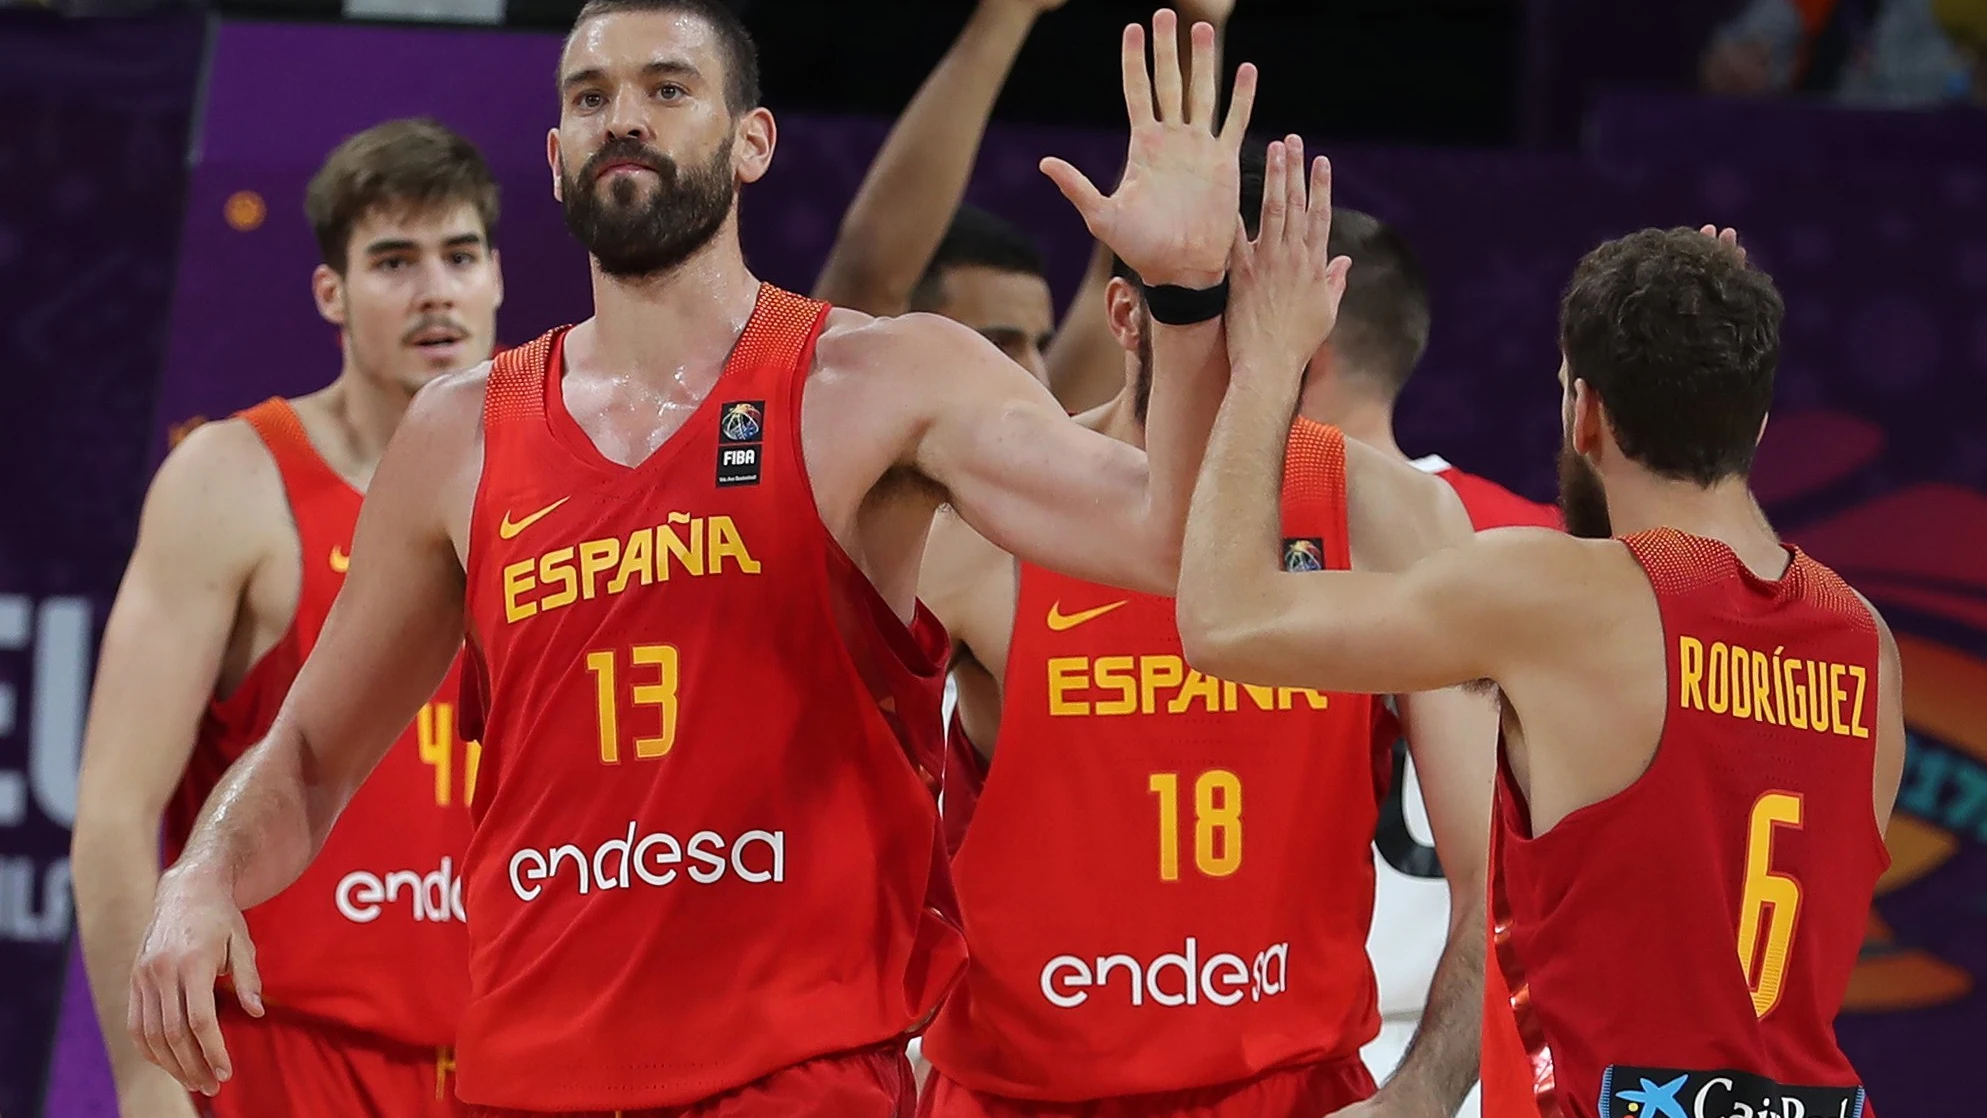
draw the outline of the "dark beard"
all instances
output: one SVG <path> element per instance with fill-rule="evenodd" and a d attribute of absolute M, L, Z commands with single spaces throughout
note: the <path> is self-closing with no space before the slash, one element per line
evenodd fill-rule
<path fill-rule="evenodd" d="M 1559 493 L 1558 504 L 1567 532 L 1576 537 L 1591 539 L 1606 539 L 1612 536 L 1611 521 L 1605 491 L 1600 478 L 1590 463 L 1572 447 L 1569 438 L 1562 442 L 1558 458 Z"/>
<path fill-rule="evenodd" d="M 728 137 L 706 165 L 684 173 L 672 160 L 627 137 L 610 141 L 584 163 L 577 176 L 562 174 L 562 207 L 566 226 L 596 260 L 604 274 L 622 279 L 660 275 L 674 268 L 709 243 L 729 215 L 737 189 L 731 166 L 732 140 Z M 597 175 L 601 167 L 616 162 L 633 162 L 654 171 L 661 180 L 651 196 L 642 200 L 643 184 L 628 177 L 617 178 L 606 190 L 612 197 L 605 200 Z"/>
<path fill-rule="evenodd" d="M 1142 427 L 1146 422 L 1149 409 L 1153 366 L 1152 340 L 1148 322 L 1142 316 L 1138 325 L 1138 336 L 1136 356 L 1138 362 L 1134 393 L 1134 413 L 1137 421 Z"/>

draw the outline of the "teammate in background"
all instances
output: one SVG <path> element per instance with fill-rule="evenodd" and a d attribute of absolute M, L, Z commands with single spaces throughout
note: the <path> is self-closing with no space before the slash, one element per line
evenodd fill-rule
<path fill-rule="evenodd" d="M 939 314 L 973 328 L 1036 378 L 1047 383 L 1046 355 L 1052 343 L 1055 326 L 1052 299 L 1041 254 L 1025 232 L 1004 219 L 970 204 L 961 204 L 909 297 L 908 310 Z"/>
<path fill-rule="evenodd" d="M 321 315 L 339 329 L 344 365 L 331 386 L 293 401 L 275 399 L 192 431 L 166 458 L 150 490 L 135 551 L 107 625 L 83 757 L 73 855 L 82 942 L 124 1116 L 193 1115 L 185 1089 L 145 1061 L 131 1034 L 167 1045 L 160 1005 L 127 1001 L 131 970 L 159 882 L 161 823 L 168 860 L 178 856 L 211 789 L 271 724 L 345 579 L 362 493 L 418 388 L 489 357 L 502 287 L 494 241 L 499 195 L 482 157 L 468 141 L 429 120 L 397 120 L 366 130 L 337 147 L 309 184 L 305 207 L 323 256 L 311 280 Z M 232 959 L 248 1013 L 221 1007 L 235 1074 L 208 1106 L 221 1116 L 450 1113 L 449 1053 L 468 991 L 460 877 L 477 755 L 460 738 L 451 665 L 441 690 L 426 689 L 382 731 L 385 757 L 300 880 L 247 914 L 263 960 Z"/>
<path fill-rule="evenodd" d="M 1559 526 L 1558 510 L 1529 502 L 1492 481 L 1463 472 L 1435 454 L 1412 460 L 1399 448 L 1394 431 L 1394 408 L 1427 347 L 1431 318 L 1427 286 L 1420 263 L 1406 240 L 1395 229 L 1363 212 L 1338 207 L 1332 223 L 1330 252 L 1354 262 L 1332 335 L 1311 360 L 1299 399 L 1299 415 L 1340 429 L 1348 436 L 1394 459 L 1442 477 L 1455 489 L 1477 530 L 1518 525 Z M 1417 1027 L 1451 924 L 1451 890 L 1434 847 L 1419 837 L 1429 831 L 1419 776 L 1393 711 L 1382 706 L 1377 721 L 1379 737 L 1391 745 L 1392 773 L 1375 840 L 1379 860 L 1369 949 L 1380 986 L 1381 1033 L 1363 1052 L 1376 1077 L 1396 1069 Z M 1485 769 L 1479 813 L 1487 819 L 1491 779 Z M 1459 1113 L 1474 1118 L 1480 1108 L 1474 1090 Z"/>
<path fill-rule="evenodd" d="M 1103 294 L 1113 254 L 1100 246 L 1060 329 L 1055 326 L 1052 300 L 1038 251 L 1026 232 L 983 210 L 962 204 L 994 104 L 1037 17 L 1060 8 L 1066 0 L 981 0 L 953 45 L 907 105 L 878 153 L 846 216 L 813 292 L 821 300 L 879 315 L 899 314 L 908 309 L 939 313 L 979 331 L 1050 387 L 1069 410 L 1089 409 L 1115 394 L 1122 379 L 1122 358 L 1109 330 Z M 1177 7 L 1183 81 L 1192 82 L 1191 50 L 1184 37 L 1191 26 L 1204 21 L 1216 30 L 1216 51 L 1209 65 L 1219 65 L 1219 39 L 1235 0 L 1184 0 Z"/>
<path fill-rule="evenodd" d="M 1183 668 L 1169 599 L 1127 594 L 1022 562 L 944 513 L 934 528 L 919 593 L 953 634 L 960 699 L 953 730 L 992 759 L 991 778 L 953 865 L 970 948 L 966 976 L 929 1030 L 923 1049 L 935 1068 L 924 1111 L 939 1118 L 1093 1114 L 1100 1100 L 1138 1096 L 1137 1113 L 1318 1117 L 1372 1096 L 1374 1083 L 1357 1054 L 1379 1025 L 1366 937 L 1371 911 L 1377 773 L 1370 698 L 1298 689 L 1244 688 Z M 1428 767 L 1439 840 L 1462 902 L 1434 1006 L 1412 1058 L 1375 1104 L 1449 1115 L 1477 1077 L 1482 969 L 1482 874 L 1496 710 L 1484 697 L 1453 690 L 1405 697 L 1415 751 Z M 1285 455 L 1279 539 L 1263 545 L 1289 569 L 1398 569 L 1471 530 L 1448 487 L 1330 429 L 1299 418 Z M 1304 200 L 1302 145 L 1293 137 L 1269 148 L 1267 190 L 1261 161 L 1244 160 L 1242 212 L 1256 239 L 1253 270 L 1237 271 L 1230 314 L 1248 322 L 1307 295 L 1306 244 L 1325 241 L 1332 219 L 1327 191 Z M 1110 324 L 1124 356 L 1120 395 L 1077 421 L 1135 446 L 1143 442 L 1154 313 L 1136 284 L 1115 277 L 1109 287 Z M 1330 323 L 1308 315 L 1279 320 L 1293 342 L 1315 351 Z"/>
<path fill-rule="evenodd" d="M 1379 692 L 1489 679 L 1502 689 L 1505 714 L 1492 845 L 1493 965 L 1485 1001 L 1484 1111 L 1496 1115 L 1869 1114 L 1862 1089 L 1832 1032 L 1864 931 L 1905 752 L 1898 653 L 1882 617 L 1831 571 L 1776 538 L 1751 494 L 1747 476 L 1770 403 L 1784 307 L 1770 279 L 1748 266 L 1731 233 L 1647 230 L 1601 246 L 1581 261 L 1561 306 L 1562 504 L 1571 535 L 1517 527 L 1484 534 L 1398 573 L 1336 572 L 1301 579 L 1280 574 L 1258 554 L 1277 540 L 1277 464 L 1302 365 L 1230 317 L 1232 378 L 1194 500 L 1179 588 L 1179 622 L 1190 662 L 1237 680 Z"/>
<path fill-rule="evenodd" d="M 474 912 L 470 1002 L 459 1037 L 459 1094 L 479 1112 L 839 1115 L 901 1111 L 911 1102 L 902 1038 L 931 1014 L 963 962 L 932 794 L 938 757 L 941 635 L 914 595 L 933 510 L 946 501 L 975 529 L 1026 561 L 1155 592 L 1171 591 L 1187 494 L 1219 394 L 1222 328 L 1208 294 L 1224 278 L 1237 208 L 1237 154 L 1253 97 L 1254 68 L 1241 69 L 1226 124 L 1214 131 L 1213 29 L 1194 28 L 1195 80 L 1183 91 L 1171 12 L 1156 15 L 1151 75 L 1140 27 L 1127 28 L 1121 57 L 1133 131 L 1125 179 L 1108 199 L 1065 162 L 1043 163 L 1100 239 L 1198 313 L 1180 327 L 1155 327 L 1150 455 L 1071 422 L 1044 388 L 973 331 L 932 315 L 879 320 L 786 294 L 751 277 L 739 251 L 736 193 L 769 167 L 775 120 L 758 102 L 756 54 L 745 28 L 722 0 L 597 0 L 582 9 L 559 66 L 560 118 L 547 143 L 555 196 L 592 258 L 595 315 L 424 392 L 382 463 L 357 534 L 352 578 L 269 736 L 229 778 L 161 891 L 133 984 L 148 1003 L 172 1008 L 149 1054 L 203 1088 L 230 1059 L 209 1018 L 216 972 L 249 956 L 238 913 L 302 873 L 340 806 L 443 672 L 466 625 L 475 654 L 484 752 L 465 906 Z"/>

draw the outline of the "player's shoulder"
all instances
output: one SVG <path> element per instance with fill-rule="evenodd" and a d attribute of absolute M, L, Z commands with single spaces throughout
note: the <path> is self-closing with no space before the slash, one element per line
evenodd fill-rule
<path fill-rule="evenodd" d="M 247 419 L 236 417 L 202 423 L 186 433 L 169 452 L 154 477 L 146 498 L 139 534 L 147 552 L 173 556 L 173 562 L 194 562 L 211 567 L 242 567 L 278 544 L 289 529 L 290 515 L 282 475 L 270 450 Z"/>
<path fill-rule="evenodd" d="M 472 435 L 481 428 L 487 390 L 495 360 L 486 360 L 478 365 L 445 374 L 429 382 L 417 391 L 404 416 L 396 438 L 403 432 L 419 432 L 419 437 L 426 438 Z"/>
<path fill-rule="evenodd" d="M 961 357 L 969 360 L 976 355 L 999 355 L 999 351 L 972 329 L 940 315 L 920 311 L 891 316 L 877 316 L 837 306 L 831 309 L 816 344 L 816 366 L 835 371 L 862 371 L 870 373 L 904 371 L 926 376 L 957 368 Z"/>
<path fill-rule="evenodd" d="M 1467 539 L 1473 532 L 1468 515 L 1456 493 L 1444 482 L 1395 457 L 1352 438 L 1345 439 L 1348 529 L 1356 565 L 1367 569 L 1400 570 L 1437 551 Z"/>

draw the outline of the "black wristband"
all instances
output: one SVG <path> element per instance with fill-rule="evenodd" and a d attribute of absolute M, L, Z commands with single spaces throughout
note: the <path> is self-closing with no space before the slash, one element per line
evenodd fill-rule
<path fill-rule="evenodd" d="M 1217 284 L 1209 288 L 1195 289 L 1172 285 L 1144 286 L 1147 313 L 1155 322 L 1175 326 L 1190 326 L 1219 317 L 1225 312 L 1229 295 L 1229 283 L 1225 277 Z"/>

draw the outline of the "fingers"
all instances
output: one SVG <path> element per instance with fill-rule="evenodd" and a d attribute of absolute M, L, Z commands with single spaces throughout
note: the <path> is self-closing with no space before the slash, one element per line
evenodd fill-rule
<path fill-rule="evenodd" d="M 1154 121 L 1153 92 L 1147 67 L 1143 28 L 1135 23 L 1127 26 L 1122 39 L 1121 52 L 1122 80 L 1130 123 L 1134 129 Z"/>
<path fill-rule="evenodd" d="M 1273 141 L 1267 147 L 1264 187 L 1260 223 L 1256 244 L 1273 244 L 1282 242 L 1285 229 L 1287 201 L 1287 173 L 1285 167 L 1287 153 L 1283 141 Z"/>
<path fill-rule="evenodd" d="M 1039 167 L 1079 212 L 1093 236 L 1103 239 L 1099 228 L 1106 199 L 1093 183 L 1079 170 L 1060 158 L 1048 157 L 1040 162 Z"/>
<path fill-rule="evenodd" d="M 183 981 L 174 981 L 159 987 L 158 1001 L 164 1044 L 172 1063 L 165 1066 L 182 1084 L 193 1090 L 212 1095 L 219 1086 L 190 1028 L 182 991 L 188 984 Z M 211 976 L 206 984 L 211 991 Z"/>
<path fill-rule="evenodd" d="M 213 987 L 189 986 L 184 993 L 184 1012 L 195 1056 L 211 1073 L 216 1086 L 231 1078 L 231 1066 L 218 1022 Z"/>
<path fill-rule="evenodd" d="M 253 1016 L 260 1017 L 265 1012 L 261 998 L 262 986 L 256 961 L 256 953 L 244 918 L 238 913 L 235 918 L 235 926 L 228 945 L 227 963 L 224 972 L 233 975 L 233 984 L 241 1007 Z"/>
<path fill-rule="evenodd" d="M 1211 24 L 1200 22 L 1193 25 L 1191 31 L 1191 58 L 1189 102 L 1187 120 L 1194 125 L 1213 130 L 1217 95 L 1217 79 L 1215 55 L 1215 31 Z"/>
<path fill-rule="evenodd" d="M 1156 97 L 1154 102 L 1159 121 L 1178 122 L 1183 119 L 1182 80 L 1178 47 L 1177 15 L 1171 9 L 1161 9 L 1153 16 L 1153 75 Z"/>
<path fill-rule="evenodd" d="M 1222 140 L 1233 150 L 1238 150 L 1245 136 L 1252 113 L 1257 88 L 1258 72 L 1252 63 L 1243 63 L 1237 70 L 1228 113 L 1220 133 Z"/>
<path fill-rule="evenodd" d="M 1305 186 L 1306 167 L 1302 137 L 1292 134 L 1285 137 L 1286 156 L 1284 162 L 1285 173 L 1286 237 L 1299 242 L 1308 234 L 1307 201 Z"/>
<path fill-rule="evenodd" d="M 1332 196 L 1332 168 L 1328 158 L 1320 156 L 1312 164 L 1309 192 L 1308 218 L 1310 244 L 1322 251 L 1328 251 L 1329 240 L 1333 217 Z"/>

